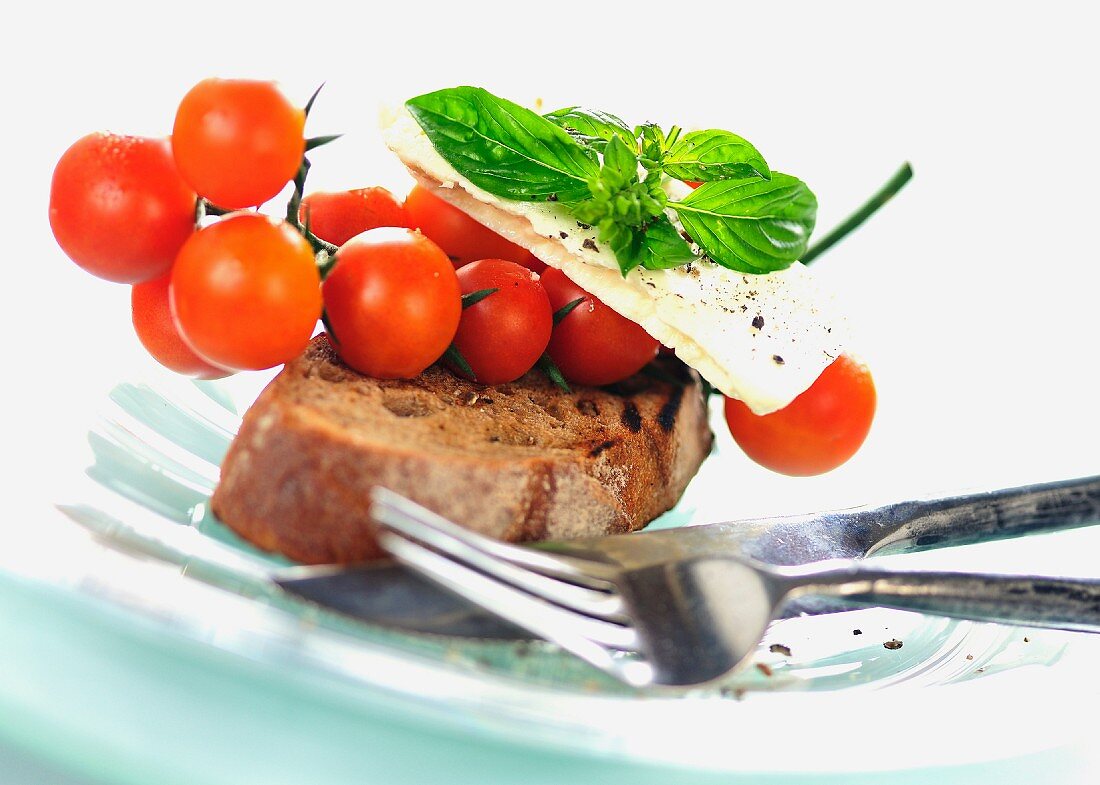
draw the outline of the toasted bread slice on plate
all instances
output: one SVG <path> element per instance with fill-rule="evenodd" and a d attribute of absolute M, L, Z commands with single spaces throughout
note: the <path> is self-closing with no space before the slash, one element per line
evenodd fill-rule
<path fill-rule="evenodd" d="M 247 413 L 223 464 L 221 481 L 212 500 L 214 513 L 249 542 L 305 563 L 349 563 L 380 557 L 369 514 L 369 490 L 377 484 L 387 487 L 476 531 L 507 541 L 567 538 L 637 530 L 674 505 L 712 447 L 707 411 L 698 376 L 676 361 L 668 360 L 660 379 L 642 373 L 610 388 L 577 387 L 567 394 L 536 370 L 510 384 L 487 387 L 462 379 L 435 365 L 409 381 L 367 378 L 343 364 L 322 334 L 275 378 Z"/>

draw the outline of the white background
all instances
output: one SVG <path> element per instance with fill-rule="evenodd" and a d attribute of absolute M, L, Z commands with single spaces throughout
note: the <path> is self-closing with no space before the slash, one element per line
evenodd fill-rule
<path fill-rule="evenodd" d="M 1097 121 L 1097 29 L 1086 4 L 774 4 L 764 9 L 728 3 L 636 3 L 612 9 L 591 3 L 516 3 L 358 4 L 356 10 L 313 4 L 98 4 L 73 8 L 46 3 L 5 12 L 3 66 L 5 270 L 0 311 L 9 356 L 4 368 L 6 478 L 17 478 L 16 504 L 6 517 L 12 536 L 30 537 L 34 510 L 61 491 L 55 450 L 84 430 L 90 413 L 113 382 L 149 368 L 129 325 L 128 289 L 93 279 L 66 260 L 52 241 L 46 219 L 50 173 L 66 146 L 89 130 L 166 134 L 181 95 L 205 75 L 275 77 L 300 101 L 328 81 L 306 129 L 309 134 L 344 132 L 346 137 L 313 155 L 312 187 L 339 188 L 383 184 L 400 193 L 410 182 L 382 145 L 374 123 L 378 104 L 457 83 L 479 84 L 523 103 L 542 98 L 547 106 L 582 104 L 615 112 L 627 120 L 729 128 L 753 140 L 774 167 L 805 179 L 820 199 L 819 227 L 825 231 L 860 203 L 906 159 L 913 163 L 916 179 L 882 214 L 814 265 L 842 293 L 861 338 L 856 349 L 872 366 L 881 396 L 878 422 L 866 447 L 847 467 L 819 479 L 795 480 L 774 476 L 742 460 L 729 463 L 728 496 L 714 502 L 728 516 L 851 504 L 871 499 L 1098 473 L 1096 402 L 1100 125 Z M 1004 548 L 994 552 L 1004 568 L 1095 573 L 1096 538 L 1071 533 L 1047 548 Z"/>

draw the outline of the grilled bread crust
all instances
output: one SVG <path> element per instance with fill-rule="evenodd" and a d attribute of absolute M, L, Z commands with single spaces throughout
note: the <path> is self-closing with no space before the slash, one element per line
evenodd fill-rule
<path fill-rule="evenodd" d="M 272 381 L 248 412 L 227 454 L 212 504 L 215 515 L 247 541 L 305 563 L 352 563 L 380 557 L 369 513 L 369 490 L 383 485 L 475 531 L 510 542 L 561 539 L 637 530 L 674 505 L 712 447 L 712 437 L 698 377 L 676 361 L 665 362 L 661 379 L 641 374 L 611 388 L 577 387 L 567 394 L 535 371 L 510 384 L 485 388 L 434 366 L 410 381 L 367 378 L 343 364 L 322 334 Z"/>

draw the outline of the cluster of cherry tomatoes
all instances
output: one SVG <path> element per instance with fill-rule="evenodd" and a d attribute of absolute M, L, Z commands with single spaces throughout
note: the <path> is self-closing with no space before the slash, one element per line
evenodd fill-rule
<path fill-rule="evenodd" d="M 146 138 L 94 132 L 80 139 L 63 154 L 53 175 L 48 216 L 58 244 L 79 266 L 104 279 L 132 284 L 133 325 L 141 341 L 159 362 L 183 374 L 213 379 L 238 370 L 267 368 L 285 361 L 305 347 L 321 313 L 320 278 L 311 245 L 291 224 L 249 210 L 275 197 L 300 170 L 305 150 L 305 109 L 294 106 L 273 82 L 208 79 L 195 86 L 180 102 L 170 138 Z M 225 217 L 205 227 L 199 222 L 206 204 Z"/>
<path fill-rule="evenodd" d="M 322 285 L 326 324 L 334 346 L 346 363 L 374 377 L 413 377 L 445 354 L 450 370 L 485 384 L 501 384 L 520 378 L 546 354 L 569 382 L 587 385 L 611 384 L 634 374 L 655 357 L 660 345 L 642 329 L 572 283 L 560 271 L 547 267 L 523 248 L 494 233 L 421 186 L 415 186 L 401 205 L 383 188 L 308 195 L 301 204 L 315 233 L 340 247 L 335 256 L 336 264 Z M 569 315 L 555 325 L 554 314 L 569 306 Z"/>
<path fill-rule="evenodd" d="M 272 82 L 207 78 L 182 98 L 169 139 L 97 133 L 82 137 L 63 154 L 53 174 L 49 218 L 59 246 L 80 266 L 103 279 L 132 285 L 132 319 L 139 339 L 154 358 L 173 371 L 205 379 L 273 367 L 298 356 L 323 320 L 334 348 L 351 367 L 378 378 L 411 378 L 441 359 L 455 372 L 487 385 L 514 381 L 540 363 L 572 383 L 605 386 L 635 374 L 656 356 L 660 344 L 645 332 L 519 246 L 498 235 L 419 185 L 401 203 L 381 187 L 302 196 L 307 150 L 319 143 L 303 135 L 308 109 L 295 106 Z M 788 408 L 761 418 L 738 401 L 726 400 L 726 416 L 732 433 L 752 459 L 788 474 L 814 474 L 834 468 L 853 454 L 865 437 L 874 411 L 874 387 L 865 368 L 843 356 Z M 293 181 L 296 189 L 285 221 L 256 211 Z"/>
<path fill-rule="evenodd" d="M 521 377 L 548 351 L 566 379 L 581 384 L 608 384 L 635 373 L 657 353 L 658 344 L 641 329 L 577 288 L 556 270 L 539 278 L 546 267 L 527 251 L 491 231 L 419 186 L 401 203 L 382 187 L 302 197 L 297 214 L 281 220 L 250 210 L 272 199 L 300 174 L 308 144 L 304 132 L 307 110 L 294 106 L 272 81 L 207 79 L 181 99 L 170 138 L 145 138 L 99 133 L 80 138 L 57 163 L 51 190 L 50 222 L 60 246 L 81 267 L 107 280 L 132 284 L 133 323 L 140 340 L 159 362 L 180 373 L 209 378 L 282 364 L 303 351 L 323 314 L 333 345 L 349 365 L 373 377 L 414 377 L 447 352 L 454 370 L 489 385 Z M 588 300 L 567 323 L 553 329 L 553 309 L 582 296 Z M 336 258 L 319 260 L 314 253 L 326 242 Z M 464 309 L 462 295 L 482 291 L 482 298 Z M 221 217 L 205 226 L 200 219 L 207 210 Z"/>

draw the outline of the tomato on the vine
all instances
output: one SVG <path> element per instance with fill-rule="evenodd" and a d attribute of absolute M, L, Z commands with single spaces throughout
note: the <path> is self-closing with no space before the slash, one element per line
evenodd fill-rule
<path fill-rule="evenodd" d="M 417 185 L 408 194 L 404 205 L 410 228 L 417 228 L 430 238 L 450 256 L 456 268 L 480 259 L 495 258 L 514 262 L 540 274 L 546 266 L 527 250 L 497 234 L 462 211 L 438 197 L 425 187 Z"/>
<path fill-rule="evenodd" d="M 725 415 L 732 437 L 752 460 L 774 471 L 793 476 L 806 476 L 824 473 L 838 467 L 856 453 L 868 434 L 876 409 L 876 393 L 873 380 L 867 367 L 846 355 L 841 355 L 823 371 L 815 383 L 785 408 L 766 415 L 756 415 L 741 401 L 727 397 L 725 404 Z"/>
<path fill-rule="evenodd" d="M 473 371 L 475 382 L 491 385 L 514 381 L 531 369 L 545 350 L 550 339 L 553 323 L 549 299 L 535 272 L 513 262 L 497 259 L 483 259 L 463 266 L 456 273 L 463 295 L 491 289 L 496 291 L 464 309 L 453 344 Z"/>
<path fill-rule="evenodd" d="M 377 378 L 413 378 L 438 359 L 449 346 L 457 329 L 461 313 L 461 292 L 453 266 L 445 253 L 432 241 L 418 232 L 405 229 L 379 228 L 360 234 L 342 246 L 336 254 L 335 265 L 326 278 L 322 288 L 326 316 L 332 344 L 342 359 L 354 369 Z"/>
<path fill-rule="evenodd" d="M 656 356 L 660 344 L 638 325 L 622 316 L 574 283 L 558 269 L 547 268 L 540 279 L 555 312 L 579 298 L 584 299 L 554 327 L 547 351 L 566 379 L 579 384 L 598 386 L 620 381 L 636 373 Z"/>
<path fill-rule="evenodd" d="M 299 220 L 304 224 L 308 222 L 311 231 L 318 237 L 339 247 L 353 237 L 367 230 L 383 227 L 410 227 L 403 207 L 386 188 L 371 187 L 361 189 L 337 192 L 314 192 L 304 197 L 299 210 Z"/>
<path fill-rule="evenodd" d="M 304 129 L 305 111 L 294 106 L 273 81 L 210 78 L 196 84 L 182 99 L 176 114 L 171 142 L 176 162 L 183 177 L 202 196 L 221 208 L 236 209 L 257 206 L 277 195 L 298 172 L 305 149 Z"/>
<path fill-rule="evenodd" d="M 231 372 L 207 362 L 197 355 L 185 342 L 181 336 L 171 313 L 169 298 L 170 274 L 134 286 L 131 293 L 132 321 L 135 331 L 142 345 L 157 362 L 169 369 L 181 374 L 203 379 L 214 379 L 226 376 Z"/>
<path fill-rule="evenodd" d="M 90 134 L 77 141 L 63 154 L 54 171 L 50 190 L 49 221 L 58 244 L 75 263 L 94 275 L 114 282 L 131 283 L 149 280 L 167 273 L 178 251 L 194 229 L 196 195 L 177 171 L 168 140 L 101 133 Z"/>
<path fill-rule="evenodd" d="M 172 312 L 184 340 L 201 357 L 213 364 L 235 370 L 257 370 L 272 367 L 292 359 L 307 346 L 321 313 L 320 278 L 311 247 L 301 235 L 287 223 L 256 213 L 233 214 L 195 233 L 182 248 L 173 267 L 170 288 Z"/>

